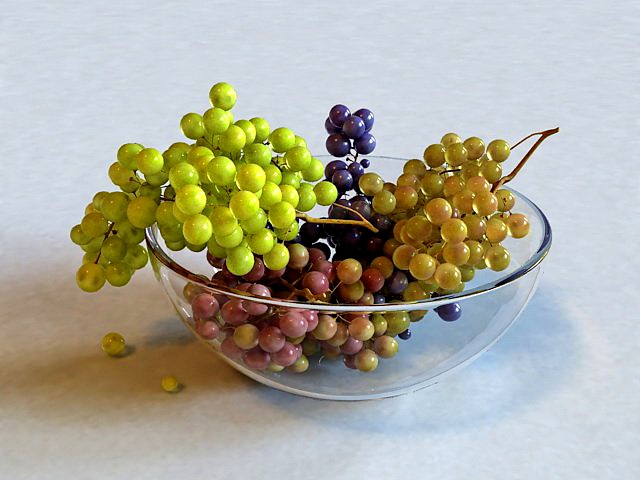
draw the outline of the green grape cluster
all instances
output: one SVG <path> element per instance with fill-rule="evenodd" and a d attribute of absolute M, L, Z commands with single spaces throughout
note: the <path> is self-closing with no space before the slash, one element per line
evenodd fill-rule
<path fill-rule="evenodd" d="M 216 83 L 208 95 L 212 107 L 201 113 L 187 113 L 180 121 L 180 129 L 189 142 L 176 142 L 163 151 L 136 143 L 127 143 L 118 148 L 117 159 L 108 169 L 109 179 L 120 190 L 97 193 L 86 209 L 82 221 L 71 229 L 70 238 L 85 251 L 83 262 L 76 275 L 77 284 L 83 291 L 96 292 L 107 282 L 115 287 L 128 284 L 133 272 L 147 264 L 147 252 L 140 244 L 144 238 L 144 229 L 156 224 L 168 248 L 175 251 L 186 248 L 196 252 L 206 249 L 216 258 L 225 258 L 228 269 L 235 275 L 244 275 L 252 269 L 256 255 L 261 255 L 267 268 L 278 270 L 285 267 L 289 260 L 289 251 L 283 243 L 298 236 L 298 214 L 311 210 L 317 204 L 330 206 L 339 195 L 334 185 L 322 180 L 324 169 L 322 163 L 311 155 L 304 139 L 285 126 L 272 130 L 266 119 L 259 117 L 235 121 L 232 111 L 237 97 L 234 88 L 226 83 Z"/>
<path fill-rule="evenodd" d="M 487 145 L 479 137 L 470 137 L 463 141 L 456 133 L 447 133 L 439 143 L 430 145 L 424 150 L 423 160 L 416 159 L 407 161 L 395 183 L 385 182 L 377 173 L 366 173 L 360 178 L 359 185 L 364 194 L 372 197 L 372 208 L 377 213 L 390 216 L 394 220 L 393 235 L 384 243 L 383 252 L 396 269 L 409 273 L 414 280 L 403 293 L 403 298 L 408 301 L 428 298 L 434 291 L 443 294 L 462 291 L 466 282 L 473 278 L 477 269 L 489 268 L 495 271 L 503 271 L 510 264 L 510 253 L 501 243 L 508 237 L 521 238 L 529 233 L 529 222 L 525 215 L 512 212 L 516 199 L 508 189 L 496 188 L 502 176 L 502 164 L 510 155 L 510 146 L 505 140 L 494 140 Z"/>

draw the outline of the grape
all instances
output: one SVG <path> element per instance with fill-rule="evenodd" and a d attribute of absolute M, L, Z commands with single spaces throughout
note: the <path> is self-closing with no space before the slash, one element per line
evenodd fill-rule
<path fill-rule="evenodd" d="M 494 243 L 499 243 L 503 241 L 507 236 L 508 232 L 507 224 L 499 218 L 494 218 L 488 219 L 487 224 L 486 235 L 489 242 Z"/>
<path fill-rule="evenodd" d="M 272 206 L 269 211 L 269 220 L 275 228 L 287 228 L 296 220 L 296 213 L 294 208 L 289 202 L 281 201 Z"/>
<path fill-rule="evenodd" d="M 353 178 L 351 174 L 346 170 L 337 170 L 333 175 L 331 179 L 332 183 L 336 186 L 339 192 L 345 192 L 351 189 L 353 184 Z"/>
<path fill-rule="evenodd" d="M 402 293 L 408 284 L 408 280 L 406 274 L 400 271 L 396 271 L 387 279 L 386 286 L 390 294 L 398 294 Z"/>
<path fill-rule="evenodd" d="M 373 346 L 373 350 L 382 358 L 392 358 L 397 354 L 398 350 L 398 342 L 392 337 L 387 335 L 383 335 L 376 338 Z"/>
<path fill-rule="evenodd" d="M 443 190 L 445 197 L 451 197 L 460 192 L 465 188 L 465 183 L 460 177 L 456 176 L 451 176 L 444 181 Z"/>
<path fill-rule="evenodd" d="M 197 327 L 197 333 L 203 338 L 207 340 L 213 340 L 219 336 L 220 330 L 218 326 L 215 322 L 211 321 L 206 321 Z"/>
<path fill-rule="evenodd" d="M 250 272 L 254 265 L 254 258 L 253 254 L 249 248 L 242 246 L 237 246 L 232 248 L 227 252 L 226 265 L 230 272 L 238 276 L 245 275 Z"/>
<path fill-rule="evenodd" d="M 307 148 L 302 146 L 295 146 L 287 151 L 284 156 L 284 160 L 291 171 L 297 172 L 298 171 L 302 171 L 309 167 L 311 160 L 311 154 Z"/>
<path fill-rule="evenodd" d="M 282 201 L 288 203 L 295 208 L 296 208 L 299 202 L 299 195 L 297 190 L 292 185 L 284 184 L 279 186 L 281 193 Z"/>
<path fill-rule="evenodd" d="M 262 189 L 262 193 L 260 197 L 259 202 L 261 207 L 267 210 L 277 203 L 281 202 L 283 200 L 282 195 L 282 191 L 280 187 L 274 183 L 267 180 L 264 185 Z"/>
<path fill-rule="evenodd" d="M 288 128 L 281 127 L 276 129 L 272 132 L 269 137 L 269 141 L 274 151 L 278 153 L 282 153 L 286 152 L 295 146 L 295 134 Z"/>
<path fill-rule="evenodd" d="M 439 167 L 445 163 L 445 147 L 441 144 L 433 144 L 426 147 L 426 148 L 423 154 L 424 161 L 426 162 L 429 167 L 434 168 Z"/>
<path fill-rule="evenodd" d="M 184 135 L 188 138 L 193 139 L 197 139 L 201 137 L 205 134 L 205 127 L 202 116 L 196 113 L 188 113 L 182 117 L 180 123 L 180 127 Z"/>
<path fill-rule="evenodd" d="M 432 256 L 424 253 L 419 253 L 411 258 L 409 265 L 409 270 L 412 276 L 418 280 L 428 280 L 433 276 L 436 270 L 437 262 Z"/>
<path fill-rule="evenodd" d="M 106 266 L 104 271 L 105 273 L 105 277 L 109 284 L 115 287 L 120 287 L 125 285 L 131 280 L 132 273 L 128 266 L 122 262 L 114 262 Z"/>
<path fill-rule="evenodd" d="M 329 114 L 329 119 L 334 126 L 338 127 L 342 127 L 344 123 L 351 114 L 350 110 L 346 106 L 341 104 L 337 104 L 330 109 Z"/>
<path fill-rule="evenodd" d="M 323 314 L 318 316 L 318 324 L 312 332 L 313 336 L 318 340 L 329 340 L 336 334 L 337 330 L 337 324 L 335 318 L 332 316 Z"/>
<path fill-rule="evenodd" d="M 465 188 L 461 191 L 455 194 L 452 200 L 453 207 L 460 211 L 460 212 L 464 214 L 468 214 L 473 212 L 473 199 L 475 198 L 475 194 L 472 191 Z"/>
<path fill-rule="evenodd" d="M 366 132 L 360 137 L 355 141 L 355 148 L 359 155 L 360 154 L 365 155 L 369 154 L 375 150 L 376 144 L 376 140 L 374 136 L 368 132 Z"/>
<path fill-rule="evenodd" d="M 124 337 L 120 334 L 115 332 L 110 332 L 103 337 L 101 341 L 101 348 L 104 352 L 110 356 L 119 356 L 126 352 L 126 345 Z"/>
<path fill-rule="evenodd" d="M 145 178 L 148 184 L 155 187 L 159 187 L 165 184 L 168 180 L 168 173 L 164 171 L 159 172 L 154 174 L 145 174 Z"/>
<path fill-rule="evenodd" d="M 247 220 L 257 215 L 260 209 L 260 202 L 257 196 L 253 192 L 243 190 L 233 194 L 229 202 L 229 207 L 234 216 L 239 220 Z M 295 210 L 294 212 L 294 220 L 295 218 Z"/>
<path fill-rule="evenodd" d="M 363 108 L 356 111 L 353 115 L 360 117 L 363 121 L 365 126 L 365 131 L 369 132 L 372 128 L 374 123 L 374 116 L 372 112 L 365 108 Z"/>
<path fill-rule="evenodd" d="M 510 211 L 514 207 L 515 203 L 515 198 L 512 193 L 508 190 L 504 189 L 500 189 L 495 192 L 496 197 L 498 200 L 498 211 L 503 212 Z"/>
<path fill-rule="evenodd" d="M 344 157 L 349 153 L 351 146 L 349 139 L 342 133 L 336 133 L 328 136 L 325 144 L 326 149 L 332 156 L 339 157 Z"/>
<path fill-rule="evenodd" d="M 454 218 L 450 218 L 443 222 L 441 226 L 441 235 L 443 239 L 447 242 L 452 244 L 456 244 L 464 241 L 467 236 L 467 226 L 462 220 Z"/>
<path fill-rule="evenodd" d="M 116 236 L 110 236 L 105 239 L 102 245 L 101 251 L 104 256 L 109 260 L 113 262 L 117 262 L 121 260 L 125 257 L 127 250 L 127 246 L 125 242 L 120 238 Z"/>
<path fill-rule="evenodd" d="M 468 137 L 463 143 L 468 153 L 468 160 L 476 160 L 481 158 L 485 151 L 485 147 L 484 143 L 481 138 L 475 137 Z"/>
<path fill-rule="evenodd" d="M 144 232 L 143 230 L 132 225 L 128 220 L 124 219 L 114 225 L 114 230 L 120 238 L 121 238 L 128 244 L 137 244 L 141 242 L 144 238 Z"/>
<path fill-rule="evenodd" d="M 137 168 L 136 155 L 143 149 L 142 145 L 135 143 L 128 143 L 123 145 L 118 149 L 117 156 L 118 162 L 125 168 L 129 170 L 133 170 Z"/>
<path fill-rule="evenodd" d="M 427 172 L 424 176 L 421 181 L 421 187 L 423 192 L 429 197 L 436 197 L 443 191 L 444 185 L 444 180 L 441 175 L 435 172 Z"/>
<path fill-rule="evenodd" d="M 255 254 L 262 255 L 266 254 L 271 251 L 274 246 L 275 239 L 272 231 L 266 228 L 264 228 L 259 231 L 253 234 L 248 237 L 248 244 L 250 248 Z"/>
<path fill-rule="evenodd" d="M 289 267 L 299 270 L 303 268 L 308 264 L 309 260 L 309 253 L 306 247 L 298 243 L 288 245 L 287 247 L 290 253 Z"/>
<path fill-rule="evenodd" d="M 261 143 L 267 140 L 270 132 L 270 126 L 268 122 L 263 118 L 259 117 L 255 117 L 249 120 L 253 124 L 256 131 L 255 142 L 257 143 Z"/>
<path fill-rule="evenodd" d="M 361 316 L 352 320 L 348 328 L 349 335 L 357 340 L 366 341 L 373 337 L 375 330 L 373 323 L 367 318 L 369 316 Z"/>
<path fill-rule="evenodd" d="M 282 174 L 282 180 L 280 184 L 290 185 L 297 189 L 300 185 L 301 179 L 297 172 L 285 171 Z"/>
<path fill-rule="evenodd" d="M 213 235 L 213 229 L 212 224 L 208 217 L 201 214 L 195 214 L 188 217 L 183 224 L 182 229 L 183 236 L 186 241 L 193 245 L 205 245 Z"/>
<path fill-rule="evenodd" d="M 271 354 L 271 360 L 276 364 L 285 367 L 289 366 L 294 364 L 297 359 L 297 350 L 295 346 L 289 342 L 285 340 L 284 346 L 279 350 Z"/>
<path fill-rule="evenodd" d="M 442 255 L 445 261 L 446 262 L 458 266 L 464 265 L 469 261 L 470 257 L 470 249 L 468 245 L 462 242 L 458 243 L 447 243 L 442 250 Z"/>
<path fill-rule="evenodd" d="M 76 277 L 76 282 L 79 288 L 86 292 L 95 292 L 101 289 L 106 280 L 105 273 L 101 266 L 93 263 L 85 263 L 77 270 Z"/>
<path fill-rule="evenodd" d="M 220 108 L 224 110 L 230 110 L 236 104 L 237 95 L 232 86 L 225 82 L 215 83 L 210 90 L 209 95 L 210 102 L 212 106 Z"/>
<path fill-rule="evenodd" d="M 258 165 L 263 168 L 270 164 L 272 157 L 272 153 L 268 146 L 260 143 L 255 143 L 248 146 L 244 149 L 244 157 L 247 162 Z"/>
<path fill-rule="evenodd" d="M 78 224 L 73 227 L 70 232 L 70 237 L 73 243 L 80 245 L 84 245 L 90 242 L 93 239 L 83 231 L 81 225 Z"/>
<path fill-rule="evenodd" d="M 175 204 L 185 215 L 194 215 L 200 213 L 206 205 L 207 198 L 203 189 L 195 185 L 185 185 L 176 191 Z"/>
<path fill-rule="evenodd" d="M 411 209 L 417 205 L 418 199 L 418 195 L 416 191 L 413 187 L 407 186 L 399 186 L 394 193 L 396 200 L 396 209 L 401 210 L 407 210 Z"/>
<path fill-rule="evenodd" d="M 288 241 L 292 241 L 297 237 L 299 228 L 298 224 L 294 222 L 289 227 L 282 229 L 275 228 L 274 232 L 276 236 L 279 240 Z"/>
<path fill-rule="evenodd" d="M 326 206 L 330 205 L 336 201 L 338 197 L 338 191 L 335 185 L 327 181 L 322 181 L 317 183 L 313 189 L 316 196 L 317 203 L 322 206 Z"/>
<path fill-rule="evenodd" d="M 227 337 L 221 344 L 221 350 L 224 355 L 231 359 L 238 360 L 243 356 L 244 351 L 237 346 L 234 341 L 232 337 Z"/>
<path fill-rule="evenodd" d="M 82 231 L 87 237 L 92 238 L 97 237 L 106 233 L 109 228 L 109 224 L 106 218 L 102 214 L 98 212 L 93 212 L 95 213 L 90 213 L 84 216 L 81 222 L 80 227 Z"/>
<path fill-rule="evenodd" d="M 327 117 L 325 121 L 325 129 L 328 134 L 340 133 L 342 130 L 341 128 L 334 125 L 331 122 L 330 118 Z"/>
<path fill-rule="evenodd" d="M 96 193 L 93 198 L 91 204 L 95 210 L 100 211 L 101 209 L 101 204 L 104 198 L 108 193 L 109 192 L 103 191 Z"/>
<path fill-rule="evenodd" d="M 232 232 L 228 235 L 223 236 L 216 234 L 215 237 L 216 242 L 221 246 L 227 249 L 235 247 L 241 244 L 244 237 L 244 234 L 240 226 L 236 226 Z M 183 231 L 184 234 L 184 228 Z"/>
<path fill-rule="evenodd" d="M 509 233 L 513 238 L 522 238 L 528 235 L 530 228 L 530 224 L 526 216 L 522 214 L 511 214 L 507 219 L 507 225 Z"/>
<path fill-rule="evenodd" d="M 267 216 L 265 212 L 260 208 L 256 214 L 252 217 L 248 219 L 240 221 L 240 225 L 244 231 L 249 234 L 253 234 L 259 232 L 266 226 L 267 222 Z"/>
<path fill-rule="evenodd" d="M 337 274 L 338 278 L 342 283 L 347 284 L 351 284 L 355 283 L 360 280 L 363 271 L 362 266 L 356 259 L 349 258 L 340 262 L 337 268 Z"/>
<path fill-rule="evenodd" d="M 289 260 L 289 251 L 284 245 L 280 244 L 274 244 L 272 249 L 263 255 L 263 260 L 267 268 L 271 270 L 279 270 L 283 268 L 288 264 Z"/>
<path fill-rule="evenodd" d="M 186 185 L 196 185 L 199 181 L 199 175 L 195 167 L 187 163 L 183 162 L 175 165 L 169 170 L 169 182 L 174 189 L 178 189 Z"/>
<path fill-rule="evenodd" d="M 303 279 L 302 284 L 304 288 L 308 288 L 314 295 L 318 295 L 327 292 L 330 288 L 330 283 L 327 277 L 324 273 L 317 271 L 313 271 L 304 275 Z"/>
<path fill-rule="evenodd" d="M 321 179 L 323 175 L 324 171 L 324 167 L 321 161 L 316 158 L 312 157 L 310 162 L 306 169 L 302 170 L 302 175 L 304 180 L 310 182 L 315 182 Z"/>
<path fill-rule="evenodd" d="M 249 316 L 245 309 L 241 300 L 235 299 L 231 299 L 222 306 L 220 313 L 222 318 L 227 325 L 237 326 L 241 325 L 247 322 Z"/>
<path fill-rule="evenodd" d="M 366 127 L 363 119 L 355 115 L 350 115 L 344 122 L 342 126 L 342 130 L 345 135 L 349 138 L 353 139 L 357 139 L 361 137 L 365 132 Z"/>
<path fill-rule="evenodd" d="M 457 167 L 463 164 L 468 158 L 468 152 L 463 143 L 455 143 L 448 146 L 445 150 L 444 154 L 444 158 L 447 164 L 451 167 Z"/>
<path fill-rule="evenodd" d="M 171 145 L 163 154 L 165 169 L 169 169 L 178 163 L 185 162 L 187 157 L 187 154 L 190 149 L 189 145 L 183 142 L 178 142 Z"/>
<path fill-rule="evenodd" d="M 216 135 L 224 133 L 228 128 L 230 124 L 230 119 L 227 115 L 226 111 L 220 108 L 214 107 L 204 112 L 202 119 L 205 130 L 211 134 Z"/>
<path fill-rule="evenodd" d="M 385 215 L 392 213 L 396 207 L 396 199 L 394 195 L 390 192 L 386 190 L 382 190 L 373 196 L 372 205 L 374 210 L 378 213 Z"/>
<path fill-rule="evenodd" d="M 510 153 L 510 147 L 508 143 L 504 140 L 493 140 L 488 144 L 487 149 L 487 155 L 488 159 L 499 163 L 504 162 L 509 157 Z"/>
<path fill-rule="evenodd" d="M 452 303 L 450 304 L 443 305 L 435 308 L 436 314 L 437 312 L 442 320 L 450 322 L 457 320 L 461 317 L 461 309 L 459 303 Z"/>
<path fill-rule="evenodd" d="M 407 220 L 404 229 L 406 233 L 411 239 L 421 243 L 427 240 L 430 236 L 432 232 L 433 227 L 431 223 L 425 217 L 417 215 Z"/>
<path fill-rule="evenodd" d="M 317 200 L 316 195 L 313 189 L 313 184 L 302 184 L 298 190 L 298 194 L 299 200 L 296 208 L 300 211 L 305 212 L 309 211 L 315 207 Z"/>
<path fill-rule="evenodd" d="M 438 266 L 434 274 L 434 278 L 440 288 L 447 290 L 454 290 L 461 282 L 461 274 L 459 269 L 455 265 L 448 263 L 443 263 Z"/>
<path fill-rule="evenodd" d="M 324 174 L 326 179 L 331 180 L 334 174 L 338 171 L 347 169 L 347 163 L 342 160 L 334 160 L 329 162 L 324 169 Z"/>
<path fill-rule="evenodd" d="M 267 352 L 272 353 L 279 351 L 283 348 L 286 341 L 285 335 L 281 331 L 280 329 L 274 326 L 268 326 L 261 330 L 260 332 L 258 340 L 261 349 Z"/>
<path fill-rule="evenodd" d="M 358 162 L 352 162 L 348 167 L 347 169 L 352 176 L 355 184 L 357 185 L 360 177 L 365 173 L 364 170 L 363 166 Z"/>
<path fill-rule="evenodd" d="M 146 197 L 139 197 L 132 199 L 127 208 L 127 218 L 132 225 L 138 228 L 145 228 L 151 226 L 156 220 L 155 212 L 157 208 L 156 202 L 150 198 Z"/>
<path fill-rule="evenodd" d="M 109 167 L 108 174 L 110 180 L 124 191 L 129 193 L 135 191 L 139 185 L 135 180 L 135 174 L 133 170 L 127 169 L 117 162 L 115 162 Z"/>
<path fill-rule="evenodd" d="M 261 166 L 254 164 L 244 164 L 239 167 L 236 176 L 236 184 L 239 189 L 249 191 L 254 193 L 259 191 L 264 187 L 266 180 L 266 174 Z"/>
<path fill-rule="evenodd" d="M 476 213 L 481 216 L 487 216 L 492 214 L 496 212 L 498 205 L 498 201 L 496 196 L 492 193 L 486 190 L 484 190 L 477 193 L 473 201 L 473 208 Z"/>
<path fill-rule="evenodd" d="M 475 240 L 480 240 L 485 235 L 486 231 L 486 222 L 482 217 L 474 215 L 467 215 L 461 220 L 466 224 L 467 228 L 467 234 L 470 239 Z"/>
<path fill-rule="evenodd" d="M 403 340 L 408 340 L 411 336 L 411 330 L 409 329 L 406 330 L 398 334 L 398 337 Z"/>
<path fill-rule="evenodd" d="M 289 311 L 279 316 L 278 319 L 279 327 L 283 334 L 289 337 L 298 337 L 305 334 L 308 326 L 307 321 L 300 313 Z"/>
<path fill-rule="evenodd" d="M 220 147 L 223 151 L 231 153 L 235 153 L 240 151 L 244 147 L 247 142 L 247 138 L 244 130 L 236 125 L 230 125 L 228 129 L 220 136 Z"/>
<path fill-rule="evenodd" d="M 156 174 L 160 172 L 164 165 L 164 160 L 161 152 L 153 148 L 147 148 L 140 150 L 136 157 L 136 161 L 137 169 L 146 175 Z"/>
<path fill-rule="evenodd" d="M 385 314 L 385 319 L 387 322 L 387 329 L 386 334 L 390 336 L 394 336 L 406 330 L 410 325 L 410 317 L 408 313 L 400 311 L 401 312 L 389 312 Z"/>
<path fill-rule="evenodd" d="M 447 220 L 451 218 L 453 211 L 448 201 L 441 198 L 435 198 L 427 202 L 424 208 L 424 212 L 428 220 L 435 225 L 442 225 Z"/>
<path fill-rule="evenodd" d="M 233 334 L 233 339 L 236 345 L 240 348 L 244 350 L 248 350 L 253 348 L 257 346 L 259 341 L 259 332 L 258 328 L 254 325 L 250 324 L 243 324 L 236 327 Z"/>
<path fill-rule="evenodd" d="M 487 179 L 488 182 L 493 183 L 497 182 L 501 178 L 502 174 L 502 165 L 494 161 L 488 161 L 484 162 L 480 169 L 480 172 L 483 177 Z"/>
<path fill-rule="evenodd" d="M 234 125 L 238 126 L 244 131 L 246 139 L 246 145 L 250 145 L 255 141 L 256 135 L 256 130 L 254 124 L 247 120 L 238 120 Z"/>

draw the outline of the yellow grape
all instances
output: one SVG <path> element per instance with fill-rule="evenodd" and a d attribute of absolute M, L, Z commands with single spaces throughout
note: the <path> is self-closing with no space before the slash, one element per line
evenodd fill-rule
<path fill-rule="evenodd" d="M 424 211 L 426 215 L 428 220 L 435 225 L 442 225 L 447 219 L 451 218 L 453 212 L 451 206 L 447 200 L 440 198 L 434 198 L 427 203 L 424 207 Z"/>
<path fill-rule="evenodd" d="M 475 212 L 479 215 L 483 216 L 487 216 L 492 214 L 496 212 L 498 205 L 498 201 L 495 195 L 489 191 L 485 190 L 477 193 L 473 201 L 473 208 Z"/>
<path fill-rule="evenodd" d="M 501 271 L 507 268 L 510 262 L 510 254 L 503 246 L 499 245 L 494 245 L 487 249 L 484 256 L 486 265 L 491 269 L 495 271 Z"/>
<path fill-rule="evenodd" d="M 447 178 L 444 182 L 443 191 L 446 198 L 451 197 L 465 188 L 465 184 L 463 180 L 458 176 L 452 176 Z"/>
<path fill-rule="evenodd" d="M 457 218 L 450 218 L 442 224 L 440 232 L 441 236 L 445 242 L 454 244 L 462 242 L 466 239 L 467 235 L 467 227 L 465 223 L 461 220 Z"/>
<path fill-rule="evenodd" d="M 473 212 L 473 201 L 475 194 L 470 190 L 465 188 L 454 195 L 452 200 L 453 206 L 463 214 L 469 214 Z"/>
<path fill-rule="evenodd" d="M 504 189 L 500 189 L 495 192 L 495 194 L 498 200 L 498 211 L 503 212 L 510 211 L 514 206 L 516 201 L 514 196 L 511 191 Z"/>
<path fill-rule="evenodd" d="M 467 150 L 469 160 L 475 160 L 480 158 L 484 154 L 485 150 L 485 146 L 483 140 L 477 137 L 469 137 L 462 143 Z"/>
<path fill-rule="evenodd" d="M 403 270 L 408 270 L 411 259 L 417 250 L 413 246 L 404 244 L 398 247 L 393 253 L 392 259 L 394 264 L 398 269 Z"/>
<path fill-rule="evenodd" d="M 428 166 L 433 168 L 441 166 L 445 163 L 445 147 L 441 144 L 433 144 L 426 147 L 426 148 L 423 154 L 424 161 L 426 162 Z"/>
<path fill-rule="evenodd" d="M 461 138 L 458 134 L 451 132 L 447 133 L 442 137 L 440 142 L 445 148 L 453 144 L 457 143 L 461 143 Z"/>
<path fill-rule="evenodd" d="M 454 265 L 459 266 L 466 264 L 469 260 L 470 256 L 470 248 L 463 242 L 454 244 L 452 243 L 446 243 L 442 251 L 442 256 L 446 262 Z"/>
<path fill-rule="evenodd" d="M 486 224 L 485 220 L 481 217 L 476 215 L 467 215 L 461 220 L 466 224 L 467 228 L 467 235 L 469 239 L 475 240 L 479 240 L 483 238 L 486 232 Z"/>
<path fill-rule="evenodd" d="M 508 217 L 507 222 L 507 226 L 510 233 L 512 237 L 517 238 L 523 238 L 528 234 L 530 229 L 530 225 L 527 217 L 523 214 L 513 214 Z"/>
<path fill-rule="evenodd" d="M 508 229 L 506 223 L 500 219 L 495 217 L 491 217 L 487 222 L 486 236 L 490 243 L 500 243 L 506 238 L 508 233 Z"/>
<path fill-rule="evenodd" d="M 459 286 L 461 282 L 461 273 L 457 266 L 449 263 L 443 263 L 438 266 L 434 275 L 434 278 L 440 288 L 447 290 L 453 290 Z"/>
<path fill-rule="evenodd" d="M 403 173 L 412 174 L 419 178 L 423 177 L 427 170 L 425 165 L 423 161 L 417 159 L 413 159 L 406 162 L 403 168 Z"/>

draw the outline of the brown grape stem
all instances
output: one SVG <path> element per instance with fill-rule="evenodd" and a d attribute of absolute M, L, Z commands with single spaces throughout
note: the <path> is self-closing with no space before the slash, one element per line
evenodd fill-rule
<path fill-rule="evenodd" d="M 111 222 L 109 226 L 108 230 L 105 234 L 104 237 L 105 241 L 109 236 L 114 228 L 115 222 Z M 98 262 L 101 256 L 101 250 L 100 250 L 94 262 L 96 264 L 98 264 Z"/>
<path fill-rule="evenodd" d="M 515 178 L 516 176 L 524 166 L 528 160 L 539 146 L 546 138 L 559 132 L 559 127 L 556 128 L 530 134 L 511 147 L 513 149 L 528 139 L 534 137 L 532 136 L 540 135 L 540 137 L 532 146 L 523 157 L 514 169 L 507 175 L 501 178 L 493 184 L 491 191 L 494 192 L 502 186 Z"/>
<path fill-rule="evenodd" d="M 350 225 L 355 225 L 367 228 L 376 234 L 379 230 L 363 217 L 360 213 L 353 209 L 337 203 L 333 203 L 333 206 L 339 207 L 354 213 L 362 219 L 360 220 L 337 219 L 323 218 L 317 218 L 301 212 L 297 212 L 297 217 L 311 223 L 327 224 Z"/>

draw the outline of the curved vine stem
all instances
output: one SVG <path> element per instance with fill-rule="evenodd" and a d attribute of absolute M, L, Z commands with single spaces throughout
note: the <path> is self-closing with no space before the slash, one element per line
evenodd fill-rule
<path fill-rule="evenodd" d="M 318 218 L 310 216 L 308 214 L 301 212 L 297 212 L 297 217 L 311 223 L 327 224 L 350 225 L 362 226 L 376 233 L 380 231 L 357 211 L 349 207 L 337 203 L 333 203 L 333 206 L 345 209 L 357 215 L 361 220 L 338 219 L 322 218 Z"/>
<path fill-rule="evenodd" d="M 511 149 L 516 147 L 528 139 L 534 137 L 532 136 L 540 135 L 540 137 L 531 147 L 512 171 L 507 175 L 501 178 L 493 184 L 491 191 L 494 192 L 502 186 L 515 178 L 519 171 L 523 168 L 525 164 L 542 142 L 548 137 L 559 132 L 559 127 L 556 128 L 530 134 L 512 146 Z"/>

